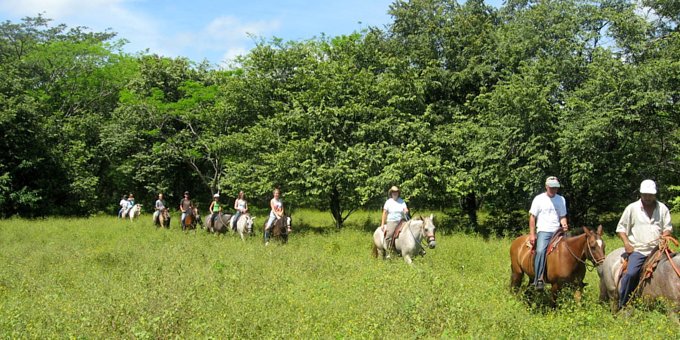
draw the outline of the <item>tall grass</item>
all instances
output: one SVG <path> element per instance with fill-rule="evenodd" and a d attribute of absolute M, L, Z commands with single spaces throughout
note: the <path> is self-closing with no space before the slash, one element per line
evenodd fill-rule
<path fill-rule="evenodd" d="M 179 231 L 175 220 L 171 230 L 156 230 L 146 216 L 134 223 L 101 216 L 87 219 L 0 220 L 0 333 L 7 337 L 52 338 L 74 337 L 97 338 L 126 337 L 149 338 L 167 337 L 272 338 L 480 337 L 484 338 L 551 337 L 625 338 L 676 337 L 680 329 L 670 322 L 662 309 L 637 310 L 626 317 L 613 316 L 598 300 L 596 272 L 587 272 L 584 300 L 578 305 L 565 293 L 558 308 L 547 308 L 535 299 L 509 293 L 509 239 L 490 239 L 464 234 L 438 235 L 438 247 L 409 267 L 400 259 L 385 261 L 370 258 L 371 233 L 367 231 L 380 215 L 364 211 L 351 218 L 346 229 L 335 231 L 329 215 L 308 211 L 296 211 L 295 220 L 299 226 L 287 245 L 263 246 L 260 237 L 243 242 L 233 235 L 219 237 L 202 232 L 186 233 Z M 619 247 L 614 238 L 607 240 L 609 250 Z"/>

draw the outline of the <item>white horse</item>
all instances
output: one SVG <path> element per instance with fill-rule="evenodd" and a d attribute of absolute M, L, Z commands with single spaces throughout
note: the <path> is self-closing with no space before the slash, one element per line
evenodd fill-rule
<path fill-rule="evenodd" d="M 123 219 L 129 215 L 130 221 L 134 221 L 135 218 L 139 217 L 141 213 L 141 209 L 142 205 L 140 204 L 135 204 L 133 207 L 123 212 L 122 217 L 123 215 Z"/>
<path fill-rule="evenodd" d="M 245 236 L 251 236 L 253 233 L 253 228 L 252 228 L 254 221 L 255 217 L 253 217 L 248 213 L 241 215 L 236 223 L 236 232 L 240 235 L 241 239 L 245 241 Z M 235 217 L 234 215 L 230 220 L 230 226 L 233 225 L 233 220 Z"/>
<path fill-rule="evenodd" d="M 428 217 L 417 219 L 413 219 L 405 222 L 398 237 L 395 240 L 395 249 L 404 259 L 406 263 L 411 264 L 412 258 L 420 254 L 424 254 L 424 250 L 421 244 L 423 238 L 427 238 L 428 248 L 435 248 L 436 244 L 435 233 L 435 227 L 433 223 L 433 214 Z M 374 257 L 380 257 L 384 259 L 387 249 L 387 245 L 385 244 L 384 225 L 376 229 L 373 236 L 374 242 L 373 253 Z"/>

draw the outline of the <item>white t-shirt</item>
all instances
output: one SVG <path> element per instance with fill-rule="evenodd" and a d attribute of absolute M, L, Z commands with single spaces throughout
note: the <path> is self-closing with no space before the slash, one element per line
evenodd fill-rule
<path fill-rule="evenodd" d="M 567 216 L 566 200 L 560 194 L 555 194 L 552 198 L 547 195 L 547 193 L 543 193 L 536 196 L 533 200 L 529 212 L 536 217 L 536 232 L 555 232 L 561 228 L 560 218 Z"/>
<path fill-rule="evenodd" d="M 391 222 L 400 221 L 404 218 L 404 211 L 407 207 L 406 203 L 404 202 L 402 198 L 398 198 L 396 201 L 392 198 L 389 198 L 385 203 L 383 209 L 387 211 L 387 222 Z"/>
<path fill-rule="evenodd" d="M 659 243 L 659 239 L 662 233 L 666 231 L 672 231 L 671 218 L 668 208 L 662 203 L 657 201 L 657 205 L 653 213 L 651 218 L 645 213 L 641 200 L 639 200 L 628 205 L 624 211 L 617 226 L 616 233 L 625 232 L 628 238 L 635 251 L 639 252 L 647 257 L 651 252 Z"/>

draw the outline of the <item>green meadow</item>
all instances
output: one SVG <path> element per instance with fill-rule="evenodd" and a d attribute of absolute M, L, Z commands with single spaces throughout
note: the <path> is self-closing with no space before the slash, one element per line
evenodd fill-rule
<path fill-rule="evenodd" d="M 437 233 L 437 247 L 407 266 L 400 258 L 385 262 L 371 257 L 372 234 L 369 230 L 379 217 L 378 213 L 358 212 L 340 232 L 331 227 L 330 215 L 312 211 L 297 211 L 296 230 L 287 245 L 263 246 L 260 233 L 245 242 L 233 235 L 215 236 L 201 231 L 186 233 L 179 230 L 175 215 L 170 230 L 153 228 L 148 214 L 133 223 L 109 217 L 78 219 L 52 218 L 37 220 L 13 219 L 0 221 L 0 334 L 5 338 L 350 338 L 677 338 L 680 327 L 672 322 L 662 306 L 639 308 L 624 316 L 611 314 L 606 305 L 598 302 L 598 278 L 595 270 L 587 273 L 584 297 L 580 303 L 573 302 L 568 291 L 561 295 L 557 309 L 548 307 L 541 296 L 514 295 L 509 292 L 509 238 L 486 238 L 470 234 L 443 232 Z M 607 251 L 620 246 L 620 242 L 611 236 L 606 238 Z M 264 223 L 261 216 L 255 225 Z"/>

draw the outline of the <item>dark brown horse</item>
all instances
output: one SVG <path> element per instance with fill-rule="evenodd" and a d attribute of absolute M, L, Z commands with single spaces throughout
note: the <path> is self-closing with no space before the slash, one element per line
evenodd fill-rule
<path fill-rule="evenodd" d="M 602 232 L 601 224 L 595 233 L 587 228 L 583 227 L 584 234 L 572 237 L 566 237 L 558 243 L 556 247 L 546 257 L 546 275 L 545 282 L 550 283 L 553 301 L 555 301 L 558 291 L 565 285 L 573 285 L 576 289 L 575 298 L 579 301 L 588 259 L 592 262 L 593 266 L 597 266 L 604 261 L 604 244 L 601 238 Z M 523 235 L 513 241 L 510 248 L 511 266 L 511 275 L 510 286 L 516 292 L 521 285 L 524 274 L 528 275 L 531 283 L 534 277 L 534 255 L 528 244 L 528 235 Z"/>
<path fill-rule="evenodd" d="M 285 215 L 281 218 L 279 218 L 274 221 L 271 228 L 271 235 L 273 239 L 279 241 L 284 244 L 287 243 L 289 231 L 291 227 L 291 218 Z"/>

